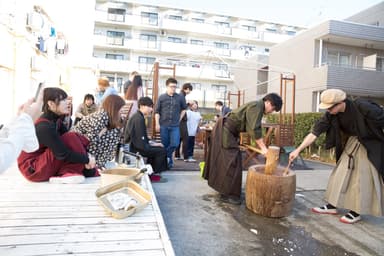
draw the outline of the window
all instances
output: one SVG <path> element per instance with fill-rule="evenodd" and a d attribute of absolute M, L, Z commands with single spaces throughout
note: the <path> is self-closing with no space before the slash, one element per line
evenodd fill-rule
<path fill-rule="evenodd" d="M 153 57 L 139 56 L 139 70 L 148 71 L 152 70 L 153 64 L 155 62 L 156 58 Z"/>
<path fill-rule="evenodd" d="M 228 28 L 230 27 L 230 24 L 227 22 L 215 21 L 215 24 L 221 27 Z"/>
<path fill-rule="evenodd" d="M 152 64 L 154 63 L 156 58 L 152 57 L 139 56 L 139 63 Z"/>
<path fill-rule="evenodd" d="M 117 77 L 115 82 L 115 77 L 113 76 L 106 75 L 111 85 L 115 86 L 114 87 L 117 91 L 121 91 L 121 88 L 123 84 L 123 78 L 121 77 Z"/>
<path fill-rule="evenodd" d="M 193 61 L 191 61 L 189 62 L 191 67 L 194 68 L 200 68 L 201 67 L 201 63 L 199 62 Z"/>
<path fill-rule="evenodd" d="M 349 66 L 350 64 L 351 55 L 348 53 L 340 53 L 339 58 L 339 64 L 345 66 Z"/>
<path fill-rule="evenodd" d="M 340 52 L 336 50 L 328 50 L 327 53 L 327 64 L 330 65 L 335 65 L 350 66 L 351 64 L 351 54 L 349 53 L 344 52 Z"/>
<path fill-rule="evenodd" d="M 215 49 L 216 48 L 225 49 L 229 49 L 229 44 L 227 43 L 218 42 L 214 42 Z"/>
<path fill-rule="evenodd" d="M 154 25 L 157 26 L 158 24 L 158 15 L 157 13 L 145 12 L 141 12 L 141 23 L 144 24 Z"/>
<path fill-rule="evenodd" d="M 338 52 L 332 51 L 328 51 L 327 59 L 327 63 L 331 65 L 337 65 L 338 63 Z"/>
<path fill-rule="evenodd" d="M 379 71 L 384 71 L 384 57 L 377 57 L 376 64 L 376 70 Z"/>
<path fill-rule="evenodd" d="M 107 44 L 114 45 L 124 45 L 124 32 L 112 31 L 107 31 Z"/>
<path fill-rule="evenodd" d="M 124 22 L 125 20 L 125 18 L 126 10 L 124 9 L 108 8 L 108 20 L 113 21 Z"/>
<path fill-rule="evenodd" d="M 224 103 L 226 98 L 227 87 L 226 85 L 222 85 L 212 84 L 211 87 L 211 89 L 215 91 L 215 98 L 218 100 L 222 100 Z"/>
<path fill-rule="evenodd" d="M 105 57 L 107 59 L 122 60 L 124 60 L 124 55 L 120 54 L 109 54 L 107 53 Z"/>
<path fill-rule="evenodd" d="M 182 39 L 177 37 L 168 37 L 168 42 L 178 43 L 182 43 Z"/>
<path fill-rule="evenodd" d="M 167 59 L 166 62 L 167 65 L 175 65 L 173 64 L 178 65 L 180 61 L 179 59 L 178 59 Z"/>
<path fill-rule="evenodd" d="M 213 63 L 213 69 L 218 70 L 228 70 L 228 65 L 226 64 L 217 63 Z"/>
<path fill-rule="evenodd" d="M 243 29 L 254 32 L 256 32 L 256 27 L 255 26 L 243 25 L 242 24 Z"/>
<path fill-rule="evenodd" d="M 192 18 L 191 21 L 197 23 L 204 23 L 205 20 L 201 18 Z"/>
<path fill-rule="evenodd" d="M 180 20 L 182 20 L 182 16 L 176 15 L 169 15 L 169 19 L 176 20 L 182 21 Z"/>
<path fill-rule="evenodd" d="M 292 36 L 296 35 L 296 31 L 286 31 L 286 34 Z"/>
<path fill-rule="evenodd" d="M 277 31 L 277 29 L 273 27 L 268 27 L 265 29 L 267 32 L 276 33 Z"/>
<path fill-rule="evenodd" d="M 140 34 L 140 45 L 141 47 L 152 48 L 156 48 L 157 46 L 157 37 L 156 35 L 144 34 Z"/>
<path fill-rule="evenodd" d="M 201 92 L 201 83 L 191 83 L 191 84 L 193 88 L 193 90 L 200 90 Z"/>
<path fill-rule="evenodd" d="M 215 75 L 216 77 L 225 78 L 229 78 L 230 76 L 228 70 L 228 66 L 227 64 L 217 63 L 213 63 L 212 67 L 215 71 Z"/>
<path fill-rule="evenodd" d="M 190 42 L 191 44 L 196 45 L 203 45 L 203 40 L 201 40 L 191 39 Z"/>

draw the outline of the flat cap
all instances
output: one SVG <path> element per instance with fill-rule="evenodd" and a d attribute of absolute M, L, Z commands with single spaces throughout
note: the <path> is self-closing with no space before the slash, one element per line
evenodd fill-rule
<path fill-rule="evenodd" d="M 343 91 L 339 89 L 327 89 L 321 93 L 320 99 L 321 103 L 319 104 L 319 108 L 322 109 L 327 109 L 338 103 L 339 103 L 345 100 L 346 98 L 346 93 Z"/>

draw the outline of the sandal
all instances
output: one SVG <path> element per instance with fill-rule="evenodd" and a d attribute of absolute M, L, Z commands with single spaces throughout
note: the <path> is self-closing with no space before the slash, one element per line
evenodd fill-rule
<path fill-rule="evenodd" d="M 333 207 L 332 209 L 332 205 L 328 204 L 320 207 L 316 207 L 312 208 L 312 212 L 313 212 L 321 214 L 333 214 L 333 215 L 337 214 L 337 209 Z"/>
<path fill-rule="evenodd" d="M 357 222 L 361 220 L 361 216 L 360 215 L 356 216 L 355 216 L 350 212 L 340 218 L 339 220 L 344 223 L 348 224 L 352 224 Z"/>

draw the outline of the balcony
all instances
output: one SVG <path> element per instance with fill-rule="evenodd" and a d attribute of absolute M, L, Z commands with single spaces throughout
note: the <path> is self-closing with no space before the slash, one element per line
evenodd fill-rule
<path fill-rule="evenodd" d="M 93 63 L 95 68 L 101 71 L 107 72 L 118 73 L 128 73 L 132 70 L 136 70 L 137 65 L 135 66 L 133 62 L 126 60 L 119 60 L 100 58 L 93 58 Z"/>
<path fill-rule="evenodd" d="M 147 28 L 154 27 L 158 27 L 158 22 L 159 21 L 150 19 L 147 17 L 143 17 L 139 15 L 135 15 L 127 14 L 124 15 L 120 14 L 112 14 L 105 11 L 101 11 L 97 10 L 95 12 L 95 22 L 112 25 L 120 25 L 133 26 Z"/>
<path fill-rule="evenodd" d="M 363 96 L 367 96 L 384 97 L 384 90 L 383 86 L 384 76 L 384 72 L 380 71 L 372 70 L 349 66 L 331 65 L 325 64 L 317 68 L 321 75 L 327 77 L 326 87 L 343 89 L 356 95 Z"/>
<path fill-rule="evenodd" d="M 271 32 L 263 31 L 261 32 L 259 32 L 260 38 L 260 40 L 267 42 L 274 43 L 280 43 L 286 40 L 287 40 L 293 36 L 291 36 L 287 34 L 283 34 Z"/>
<path fill-rule="evenodd" d="M 251 31 L 243 29 L 237 28 L 232 28 L 232 35 L 235 37 L 243 39 L 260 40 L 261 40 L 261 36 L 263 32 L 257 31 Z"/>
<path fill-rule="evenodd" d="M 228 70 L 220 70 L 214 69 L 211 65 L 207 64 L 207 65 L 202 64 L 199 66 L 192 67 L 190 66 L 186 66 L 176 65 L 176 73 L 178 77 L 196 78 L 208 80 L 219 81 L 233 81 L 233 77 Z M 117 60 L 101 58 L 93 58 L 94 67 L 102 72 L 117 73 L 128 73 L 132 70 L 137 70 L 141 73 L 150 73 L 153 68 L 153 64 L 149 63 L 141 63 L 133 61 L 123 60 Z M 172 70 L 163 70 L 161 74 L 163 76 L 172 76 Z M 160 65 L 163 66 L 162 62 Z"/>

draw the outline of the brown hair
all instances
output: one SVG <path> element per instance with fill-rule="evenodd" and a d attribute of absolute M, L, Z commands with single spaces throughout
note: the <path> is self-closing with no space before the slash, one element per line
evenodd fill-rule
<path fill-rule="evenodd" d="M 98 80 L 98 84 L 101 86 L 105 88 L 110 86 L 109 83 L 109 79 L 106 77 L 100 77 Z"/>
<path fill-rule="evenodd" d="M 102 104 L 101 108 L 107 113 L 109 120 L 108 129 L 112 129 L 114 128 L 121 127 L 122 124 L 120 116 L 120 109 L 125 105 L 125 101 L 120 96 L 116 95 L 108 95 L 110 96 L 106 97 Z"/>
<path fill-rule="evenodd" d="M 136 75 L 133 80 L 131 85 L 129 85 L 125 94 L 125 96 L 124 94 L 126 100 L 138 100 L 138 88 L 142 86 L 142 79 L 140 75 Z"/>
<path fill-rule="evenodd" d="M 59 104 L 61 100 L 65 100 L 68 96 L 66 92 L 63 90 L 59 88 L 55 87 L 48 87 L 44 89 L 43 94 L 43 103 L 42 110 L 45 114 L 46 113 L 50 110 L 48 105 L 48 101 L 52 101 L 55 102 L 56 105 L 60 105 Z"/>

